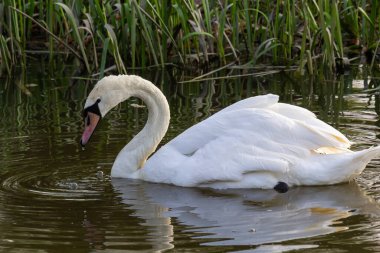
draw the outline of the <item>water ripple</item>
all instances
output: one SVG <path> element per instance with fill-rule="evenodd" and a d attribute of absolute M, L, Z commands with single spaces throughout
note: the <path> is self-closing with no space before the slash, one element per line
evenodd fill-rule
<path fill-rule="evenodd" d="M 1 188 L 0 190 L 7 194 L 24 198 L 31 198 L 45 200 L 54 199 L 83 201 L 94 200 L 99 198 L 102 189 L 97 189 L 97 185 L 99 184 L 99 179 L 94 175 L 93 177 L 80 179 L 67 177 L 66 173 L 62 173 L 60 171 L 47 171 L 43 169 L 34 169 L 32 170 L 24 170 L 5 174 L 0 177 L 1 183 Z"/>

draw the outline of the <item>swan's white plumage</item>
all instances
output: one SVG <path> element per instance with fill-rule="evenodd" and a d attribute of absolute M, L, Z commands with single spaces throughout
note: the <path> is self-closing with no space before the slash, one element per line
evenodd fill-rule
<path fill-rule="evenodd" d="M 136 76 L 121 75 L 103 78 L 90 94 L 86 104 L 88 106 L 99 97 L 108 97 L 98 106 L 106 112 L 116 104 L 132 96 L 137 96 L 146 101 L 149 112 L 147 125 L 119 154 L 113 166 L 111 174 L 115 177 L 135 178 L 153 182 L 167 183 L 182 186 L 194 186 L 220 188 L 273 188 L 280 180 L 291 186 L 296 185 L 322 185 L 339 183 L 348 181 L 360 174 L 370 160 L 380 154 L 380 147 L 354 152 L 348 150 L 351 144 L 345 136 L 329 125 L 317 119 L 313 113 L 303 108 L 278 102 L 278 96 L 272 94 L 253 97 L 240 101 L 222 110 L 214 115 L 190 128 L 163 146 L 145 162 L 146 158 L 153 152 L 166 131 L 169 120 L 169 111 L 165 97 L 152 83 Z M 117 86 L 117 97 L 114 101 L 106 94 Z"/>

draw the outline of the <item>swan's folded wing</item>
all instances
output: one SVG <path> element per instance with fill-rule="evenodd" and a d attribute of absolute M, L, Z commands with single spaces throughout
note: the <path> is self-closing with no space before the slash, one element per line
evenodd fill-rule
<path fill-rule="evenodd" d="M 191 154 L 204 145 L 218 136 L 223 133 L 226 128 L 229 129 L 239 127 L 239 122 L 244 119 L 239 117 L 240 111 L 251 108 L 252 109 L 263 109 L 268 108 L 278 103 L 279 98 L 278 95 L 268 94 L 269 95 L 264 95 L 252 97 L 239 101 L 227 107 L 215 114 L 188 129 L 171 141 L 169 145 L 173 146 L 184 154 Z M 233 119 L 229 120 L 233 114 L 237 115 Z M 234 126 L 236 122 L 238 126 Z M 254 124 L 253 120 L 252 124 Z"/>
<path fill-rule="evenodd" d="M 272 111 L 282 115 L 289 118 L 298 120 L 302 120 L 315 119 L 316 115 L 312 112 L 306 109 L 301 107 L 283 103 L 276 103 L 267 108 Z"/>
<path fill-rule="evenodd" d="M 292 119 L 267 109 L 246 109 L 242 109 L 215 115 L 190 128 L 167 144 L 170 145 L 184 155 L 191 155 L 211 141 L 219 137 L 227 135 L 231 133 L 248 132 L 257 133 L 269 140 L 275 140 L 280 143 L 285 143 L 290 145 L 297 146 L 311 150 L 317 149 L 321 147 L 341 147 L 346 145 L 346 139 L 340 137 L 344 135 L 340 135 L 329 129 L 328 125 L 324 130 L 323 125 L 316 127 L 315 124 L 309 124 L 310 121 L 303 121 Z"/>
<path fill-rule="evenodd" d="M 292 164 L 298 159 L 306 154 L 308 150 L 294 150 L 290 145 L 284 144 L 279 144 L 273 141 L 266 141 L 264 137 L 256 134 L 244 133 L 241 132 L 237 134 L 232 133 L 227 136 L 221 136 L 211 141 L 191 155 L 184 156 L 171 150 L 163 151 L 170 154 L 171 164 L 170 169 L 166 168 L 165 174 L 171 171 L 169 176 L 165 177 L 166 182 L 184 186 L 200 186 L 218 188 L 231 188 L 252 187 L 252 185 L 263 188 L 271 188 L 281 179 L 285 179 L 287 172 Z M 154 177 L 162 177 L 163 173 L 157 175 Z"/>
<path fill-rule="evenodd" d="M 268 109 L 288 118 L 303 122 L 304 123 L 311 128 L 317 129 L 317 130 L 329 135 L 333 138 L 337 139 L 340 143 L 336 147 L 344 148 L 348 148 L 351 146 L 351 142 L 340 132 L 331 126 L 324 122 L 316 118 L 315 114 L 308 110 L 301 107 L 291 105 L 282 103 L 278 103 L 269 107 Z"/>

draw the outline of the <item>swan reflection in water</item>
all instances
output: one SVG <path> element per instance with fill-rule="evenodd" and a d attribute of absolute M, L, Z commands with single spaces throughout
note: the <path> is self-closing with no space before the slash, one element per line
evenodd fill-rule
<path fill-rule="evenodd" d="M 379 205 L 362 191 L 355 182 L 347 184 L 322 187 L 302 187 L 290 189 L 289 193 L 281 194 L 271 190 L 254 190 L 250 189 L 232 190 L 217 190 L 193 188 L 187 188 L 161 184 L 157 184 L 125 179 L 111 179 L 115 191 L 120 193 L 123 203 L 133 210 L 135 215 L 146 222 L 140 225 L 147 226 L 151 240 L 156 250 L 160 250 L 173 248 L 174 226 L 171 222 L 175 219 L 175 223 L 186 227 L 186 232 L 194 234 L 193 238 L 209 239 L 204 245 L 258 245 L 316 236 L 349 229 L 341 224 L 341 219 L 354 215 L 360 214 L 379 215 L 380 211 Z M 304 247 L 313 247 L 317 245 L 304 245 Z"/>

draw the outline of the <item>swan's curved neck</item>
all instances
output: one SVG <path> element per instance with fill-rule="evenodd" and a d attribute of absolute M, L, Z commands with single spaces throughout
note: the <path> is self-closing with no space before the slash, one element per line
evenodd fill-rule
<path fill-rule="evenodd" d="M 137 78 L 132 81 L 134 82 L 129 82 L 128 89 L 125 99 L 133 96 L 141 99 L 146 104 L 148 111 L 148 118 L 145 126 L 119 153 L 113 165 L 111 175 L 114 177 L 129 177 L 139 169 L 143 167 L 146 160 L 155 150 L 167 131 L 170 118 L 169 106 L 165 97 L 159 89 L 151 83 L 141 78 Z"/>

